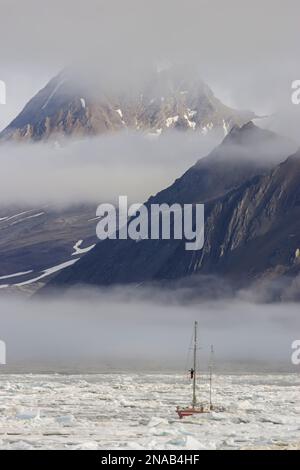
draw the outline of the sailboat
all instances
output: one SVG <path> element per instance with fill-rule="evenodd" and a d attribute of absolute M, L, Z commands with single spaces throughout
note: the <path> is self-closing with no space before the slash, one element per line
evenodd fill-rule
<path fill-rule="evenodd" d="M 181 407 L 177 406 L 176 410 L 178 414 L 180 419 L 184 417 L 189 416 L 196 414 L 207 413 L 213 410 L 212 397 L 212 365 L 213 349 L 213 345 L 211 348 L 211 358 L 209 370 L 210 378 L 210 393 L 209 406 L 205 406 L 202 404 L 198 404 L 196 393 L 197 379 L 197 334 L 198 324 L 196 320 L 194 324 L 193 351 L 193 366 L 190 370 L 190 376 L 193 381 L 192 394 L 192 401 L 191 406 L 187 407 Z"/>

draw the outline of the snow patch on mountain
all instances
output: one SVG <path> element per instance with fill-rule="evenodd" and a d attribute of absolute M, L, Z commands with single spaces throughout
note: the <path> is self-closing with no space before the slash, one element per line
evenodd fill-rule
<path fill-rule="evenodd" d="M 93 244 L 89 246 L 82 248 L 79 247 L 83 244 L 83 240 L 78 240 L 73 247 L 74 251 L 72 254 L 72 256 L 79 255 L 86 253 L 95 247 L 95 244 Z"/>
<path fill-rule="evenodd" d="M 13 286 L 17 287 L 21 287 L 27 285 L 37 282 L 42 279 L 70 266 L 76 263 L 79 259 L 80 258 L 75 258 L 77 259 L 67 261 L 58 265 L 49 268 L 44 270 L 40 275 L 36 277 L 20 283 L 13 284 Z"/>
<path fill-rule="evenodd" d="M 25 271 L 11 274 L 8 275 L 0 276 L 0 280 L 12 278 L 17 277 L 23 276 L 27 274 L 29 274 L 34 271 L 30 270 L 27 270 L 29 271 Z"/>
<path fill-rule="evenodd" d="M 42 107 L 42 109 L 45 109 L 47 105 L 48 105 L 50 101 L 54 96 L 58 90 L 66 81 L 66 79 L 64 79 L 58 83 L 54 89 L 45 102 Z"/>

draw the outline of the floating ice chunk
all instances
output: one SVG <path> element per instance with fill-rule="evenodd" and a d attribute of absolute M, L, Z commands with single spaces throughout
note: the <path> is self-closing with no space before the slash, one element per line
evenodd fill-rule
<path fill-rule="evenodd" d="M 168 444 L 175 447 L 179 447 L 180 449 L 195 450 L 203 450 L 208 448 L 207 445 L 202 444 L 195 438 L 193 436 L 181 437 L 177 436 L 179 437 L 170 440 L 166 443 Z"/>
<path fill-rule="evenodd" d="M 177 432 L 176 431 L 169 428 L 162 428 L 159 426 L 157 427 L 152 427 L 149 431 L 150 434 L 154 436 L 161 436 L 159 437 L 166 436 L 178 436 Z"/>
<path fill-rule="evenodd" d="M 152 417 L 149 422 L 148 425 L 150 427 L 154 427 L 162 425 L 169 425 L 168 421 L 166 419 L 158 417 Z"/>
<path fill-rule="evenodd" d="M 146 448 L 136 442 L 128 442 L 127 445 L 128 448 L 134 450 L 143 450 Z"/>
<path fill-rule="evenodd" d="M 242 400 L 244 401 L 239 401 L 237 404 L 238 408 L 241 409 L 246 410 L 253 409 L 253 404 L 247 400 Z"/>
<path fill-rule="evenodd" d="M 8 449 L 25 450 L 33 450 L 34 448 L 34 446 L 29 443 L 22 440 L 20 441 L 18 441 L 12 444 L 11 446 L 7 447 Z"/>
<path fill-rule="evenodd" d="M 207 446 L 203 446 L 198 440 L 191 436 L 187 436 L 186 438 L 185 447 L 186 449 L 193 450 L 200 450 L 206 448 L 207 448 Z"/>
<path fill-rule="evenodd" d="M 16 418 L 20 420 L 36 420 L 40 419 L 40 410 L 38 409 L 36 410 L 26 410 L 20 413 L 18 413 L 16 414 Z"/>
<path fill-rule="evenodd" d="M 128 408 L 135 408 L 136 406 L 136 405 L 129 401 L 124 399 L 121 399 L 119 403 L 122 406 Z"/>
<path fill-rule="evenodd" d="M 264 423 L 271 423 L 277 425 L 281 425 L 285 424 L 286 421 L 282 418 L 278 416 L 264 416 L 260 418 L 260 421 Z"/>
<path fill-rule="evenodd" d="M 98 450 L 98 443 L 94 441 L 88 441 L 90 442 L 85 442 L 74 446 L 72 449 L 77 450 Z"/>
<path fill-rule="evenodd" d="M 75 421 L 75 419 L 73 415 L 65 415 L 61 416 L 58 416 L 55 421 L 65 426 L 69 426 L 73 424 Z"/>

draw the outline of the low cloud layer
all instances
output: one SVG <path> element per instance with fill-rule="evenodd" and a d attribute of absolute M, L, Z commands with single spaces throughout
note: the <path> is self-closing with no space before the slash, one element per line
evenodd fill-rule
<path fill-rule="evenodd" d="M 261 304 L 245 298 L 229 297 L 213 301 L 183 301 L 182 293 L 174 291 L 166 303 L 166 292 L 158 289 L 145 289 L 136 295 L 124 287 L 103 291 L 80 289 L 61 298 L 27 299 L 3 295 L 0 299 L 0 335 L 7 345 L 7 366 L 2 370 L 60 370 L 79 371 L 123 370 L 135 368 L 147 368 L 164 371 L 171 369 L 182 370 L 191 364 L 187 362 L 194 319 L 199 321 L 199 340 L 201 348 L 199 355 L 201 372 L 206 372 L 211 343 L 215 346 L 217 371 L 231 370 L 236 372 L 251 370 L 294 370 L 291 361 L 291 343 L 299 337 L 299 306 L 293 303 L 279 304 Z"/>
<path fill-rule="evenodd" d="M 143 203 L 148 197 L 169 185 L 200 158 L 206 155 L 221 139 L 214 134 L 205 137 L 197 133 L 181 133 L 175 131 L 159 138 L 131 132 L 127 132 L 74 142 L 59 148 L 54 144 L 9 145 L 1 149 L 1 176 L 0 195 L 1 207 L 9 204 L 39 206 L 46 204 L 65 205 L 80 203 L 91 203 L 96 205 L 102 202 L 117 202 L 118 195 L 128 195 L 129 200 Z"/>
<path fill-rule="evenodd" d="M 97 205 L 103 202 L 110 202 L 117 204 L 119 195 L 126 195 L 131 203 L 143 203 L 152 195 L 167 187 L 200 159 L 206 156 L 221 143 L 223 136 L 220 131 L 212 131 L 205 136 L 197 132 L 182 132 L 174 130 L 160 136 L 129 131 L 111 134 L 78 141 L 66 140 L 62 146 L 55 142 L 36 144 L 7 144 L 2 146 L 0 160 L 1 165 L 0 210 L 11 205 L 38 208 L 48 204 L 59 207 L 85 203 Z M 254 141 L 257 135 L 253 132 L 254 138 L 252 142 L 250 136 L 245 146 L 235 145 L 234 140 L 223 148 L 225 153 L 224 158 L 228 161 L 236 159 L 239 163 L 249 159 L 259 166 L 264 166 L 268 163 L 278 164 L 297 150 L 297 144 L 287 139 L 270 139 L 263 143 Z"/>

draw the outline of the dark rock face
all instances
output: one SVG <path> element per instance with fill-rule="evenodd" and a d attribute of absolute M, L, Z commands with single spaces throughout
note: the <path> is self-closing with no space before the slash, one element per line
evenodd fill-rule
<path fill-rule="evenodd" d="M 197 251 L 185 251 L 185 240 L 107 240 L 100 242 L 75 265 L 65 270 L 50 282 L 49 286 L 70 286 L 80 283 L 103 285 L 130 283 L 140 283 L 176 279 L 198 273 L 208 275 L 215 274 L 246 282 L 253 279 L 298 274 L 300 266 L 300 153 L 287 158 L 279 137 L 259 129 L 252 124 L 247 124 L 240 129 L 234 128 L 221 145 L 208 157 L 200 161 L 173 184 L 156 196 L 149 199 L 148 203 L 206 203 L 205 242 L 204 249 Z M 278 164 L 279 159 L 286 161 Z"/>
<path fill-rule="evenodd" d="M 73 70 L 64 70 L 47 84 L 37 95 L 32 98 L 22 111 L 0 135 L 0 139 L 27 140 L 37 141 L 64 136 L 86 136 L 95 135 L 127 129 L 139 130 L 159 135 L 169 129 L 192 130 L 201 132 L 205 134 L 214 129 L 219 129 L 226 134 L 235 124 L 241 125 L 253 118 L 254 114 L 247 111 L 240 112 L 227 107 L 218 100 L 207 85 L 197 78 L 187 80 L 181 75 L 175 75 L 170 71 L 159 72 L 152 74 L 143 86 L 125 93 L 104 91 L 96 80 L 89 86 L 85 85 L 75 78 Z"/>
<path fill-rule="evenodd" d="M 237 278 L 253 279 L 259 277 L 294 276 L 300 272 L 300 185 L 300 152 L 297 152 L 266 175 L 254 178 L 226 196 L 213 206 L 207 221 L 207 243 L 205 247 L 201 266 L 206 269 L 213 259 L 213 269 L 221 274 L 227 274 Z M 219 247 L 216 247 L 215 238 L 218 234 Z M 226 223 L 227 230 L 221 232 Z"/>

